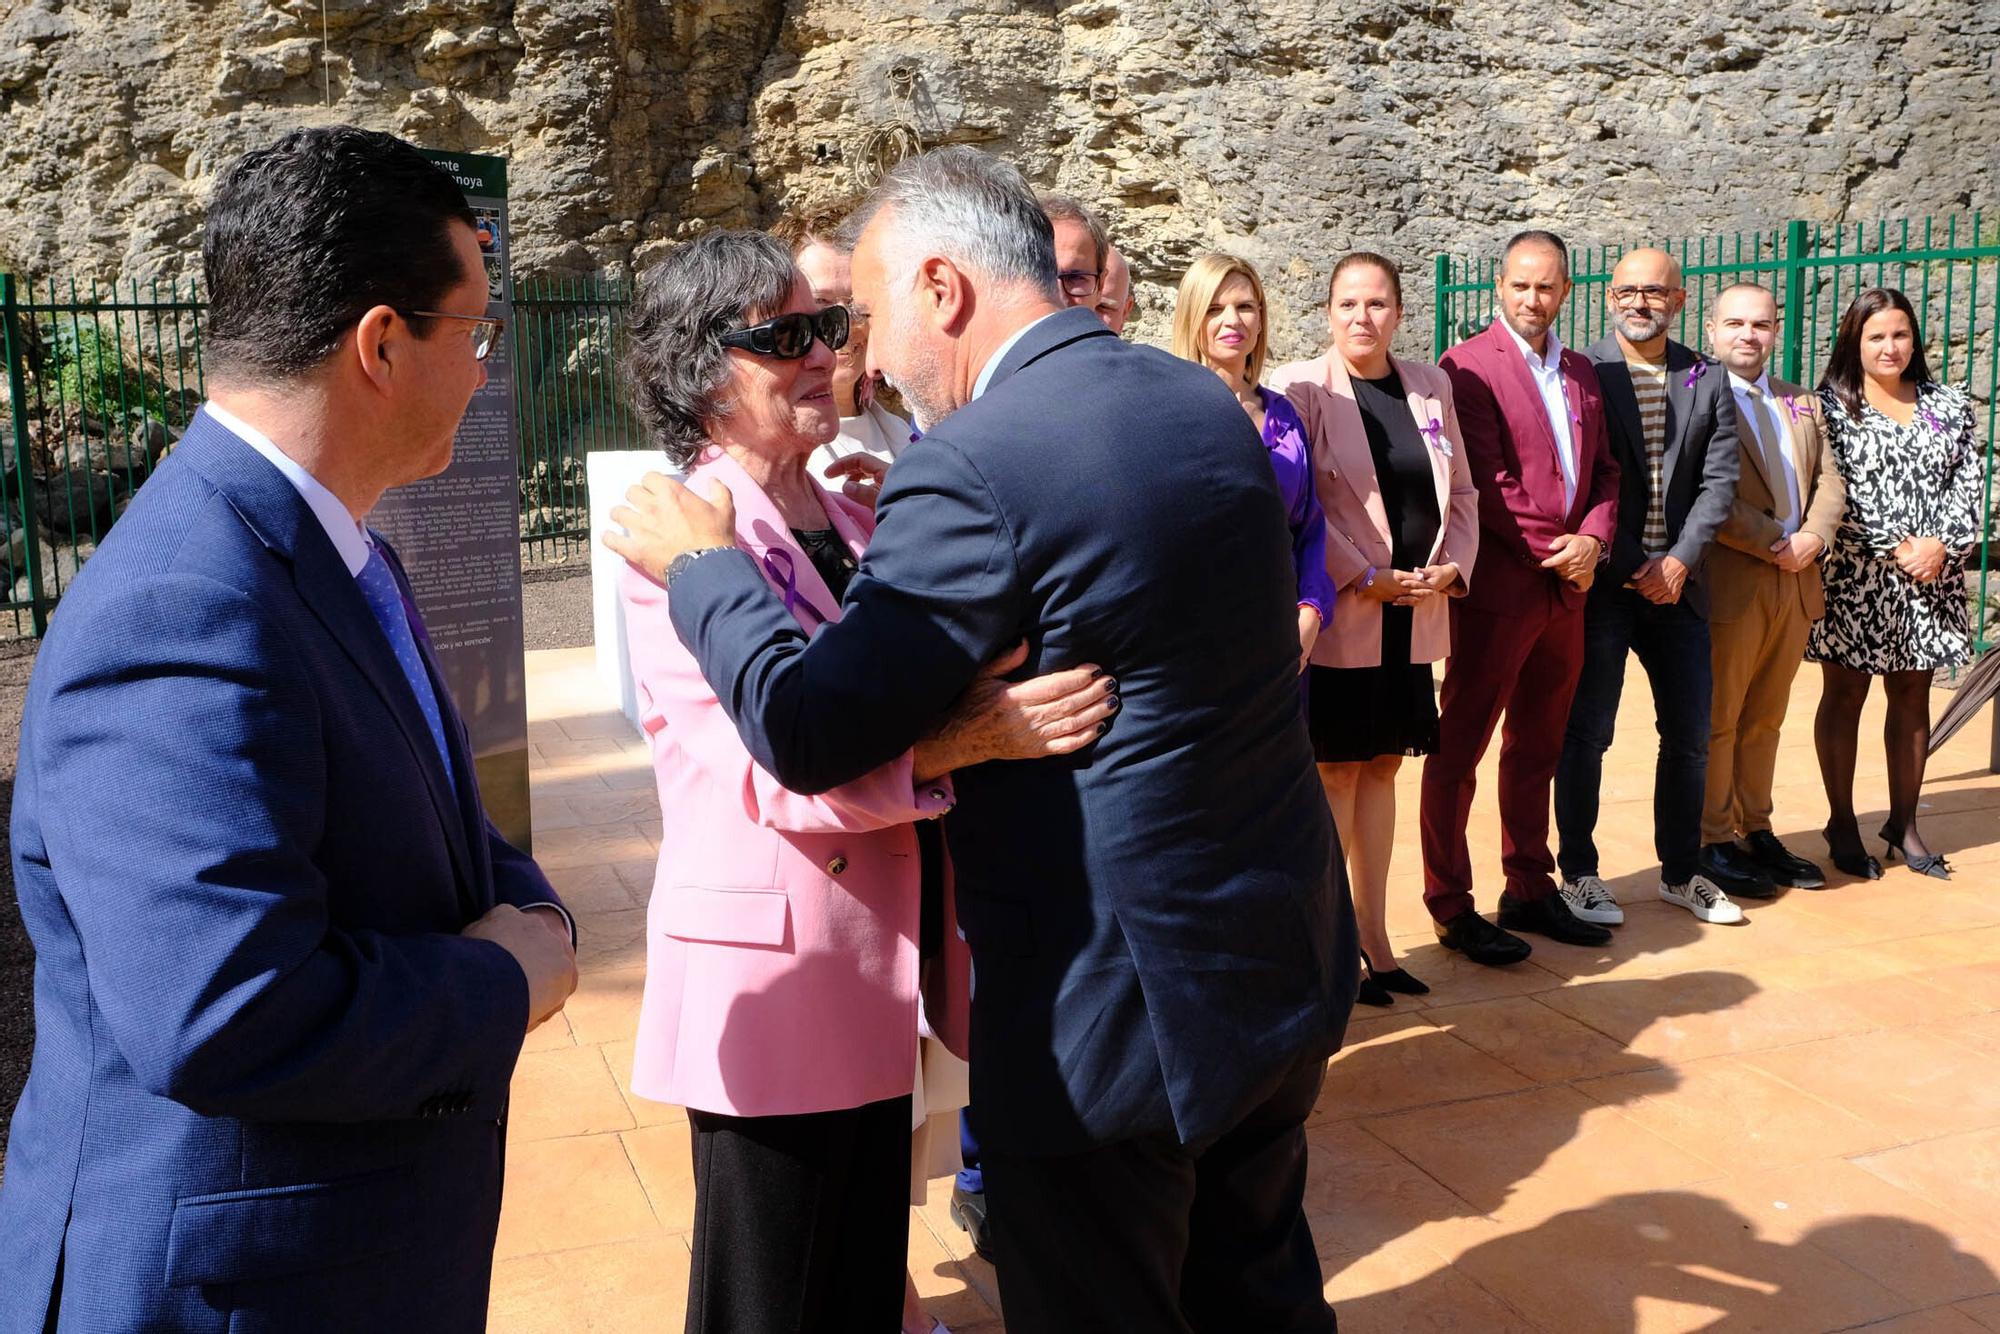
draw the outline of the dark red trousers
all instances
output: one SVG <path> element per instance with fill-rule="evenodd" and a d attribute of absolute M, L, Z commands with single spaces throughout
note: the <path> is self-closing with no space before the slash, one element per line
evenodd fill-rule
<path fill-rule="evenodd" d="M 1555 893 L 1554 861 L 1549 846 L 1551 784 L 1562 750 L 1567 718 L 1582 664 L 1584 607 L 1566 607 L 1552 587 L 1541 604 L 1503 612 L 1457 603 L 1452 606 L 1452 653 L 1442 685 L 1438 745 L 1425 763 L 1421 792 L 1421 827 L 1426 907 L 1440 925 L 1474 909 L 1473 869 L 1466 835 L 1478 766 L 1503 715 L 1498 780 L 1506 895 L 1530 901 Z"/>

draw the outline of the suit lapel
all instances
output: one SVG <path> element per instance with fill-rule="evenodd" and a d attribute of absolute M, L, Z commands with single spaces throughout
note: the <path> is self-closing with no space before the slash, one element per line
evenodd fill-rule
<path fill-rule="evenodd" d="M 1709 375 L 1723 373 L 1708 364 L 1690 349 L 1670 340 L 1667 346 L 1667 413 L 1662 468 L 1663 487 L 1670 489 L 1677 469 L 1701 382 Z M 1698 365 L 1702 368 L 1699 374 L 1693 373 Z"/>
<path fill-rule="evenodd" d="M 1558 444 L 1553 434 L 1539 386 L 1529 370 L 1524 354 L 1501 319 L 1496 318 L 1481 335 L 1487 338 L 1486 355 L 1498 362 L 1499 375 L 1513 388 L 1520 411 L 1507 414 L 1507 424 L 1519 443 L 1525 481 L 1549 516 L 1561 521 L 1565 516 L 1563 471 Z M 1572 383 L 1570 403 L 1574 409 L 1579 403 Z M 1538 460 L 1531 444 L 1536 439 L 1541 442 Z M 1570 378 L 1566 366 L 1563 371 L 1566 381 Z M 1528 466 L 1540 463 L 1531 474 Z"/>
<path fill-rule="evenodd" d="M 1792 448 L 1791 453 L 1799 491 L 1799 509 L 1802 516 L 1812 503 L 1820 466 L 1820 452 L 1824 445 L 1816 414 L 1795 410 L 1795 401 L 1807 395 L 1799 386 L 1770 378 L 1769 383 Z M 1775 487 L 1779 479 L 1767 479 Z"/>
<path fill-rule="evenodd" d="M 1629 367 L 1615 338 L 1609 338 L 1592 345 L 1586 353 L 1598 377 L 1601 395 L 1615 418 L 1618 429 L 1611 433 L 1615 457 L 1622 469 L 1644 468 L 1643 429 Z"/>
<path fill-rule="evenodd" d="M 190 462 L 219 490 L 262 542 L 290 565 L 300 597 L 388 708 L 423 774 L 460 879 L 460 899 L 470 901 L 471 870 L 464 843 L 463 820 L 427 724 L 383 632 L 324 529 L 290 482 L 256 450 L 204 414 L 198 414 L 178 449 L 188 451 Z M 440 692 L 440 708 L 450 697 Z"/>
<path fill-rule="evenodd" d="M 419 656 L 440 712 L 440 720 L 452 766 L 449 776 L 437 758 L 434 743 L 419 746 L 434 800 L 449 800 L 459 819 L 447 822 L 447 834 L 473 910 L 481 914 L 492 905 L 483 892 L 489 878 L 476 873 L 473 850 L 475 828 L 483 835 L 483 816 L 470 742 L 430 640 L 407 573 L 393 547 L 378 537 L 378 543 L 402 596 Z M 421 743 L 431 742 L 428 726 L 417 707 L 417 723 L 422 728 Z M 410 689 L 405 684 L 402 694 L 408 698 Z"/>
<path fill-rule="evenodd" d="M 1405 388 L 1407 403 L 1419 430 L 1432 471 L 1440 520 L 1438 533 L 1425 564 L 1433 563 L 1443 546 L 1450 509 L 1450 467 L 1443 433 L 1441 400 L 1425 387 L 1428 377 L 1422 367 L 1391 360 Z M 1384 538 L 1389 538 L 1385 525 Z"/>
<path fill-rule="evenodd" d="M 1331 404 L 1333 428 L 1325 433 L 1330 439 L 1313 442 L 1316 467 L 1340 480 L 1362 504 L 1370 522 L 1385 544 L 1392 540 L 1372 451 L 1368 447 L 1366 429 L 1346 367 L 1336 354 L 1328 354 L 1326 385 Z"/>
<path fill-rule="evenodd" d="M 730 491 L 736 508 L 738 541 L 758 562 L 764 576 L 781 598 L 786 598 L 788 581 L 791 591 L 786 607 L 809 635 L 822 624 L 839 618 L 840 606 L 809 557 L 798 547 L 789 526 L 764 491 L 733 458 L 717 449 L 689 472 L 688 486 L 711 476 L 723 481 Z M 824 505 L 835 528 L 853 547 L 853 540 L 845 530 L 831 500 Z"/>

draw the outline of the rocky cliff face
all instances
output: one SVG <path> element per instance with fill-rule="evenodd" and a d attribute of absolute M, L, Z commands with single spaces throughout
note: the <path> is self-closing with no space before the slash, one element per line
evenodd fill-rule
<path fill-rule="evenodd" d="M 1361 245 L 1398 257 L 1411 281 L 1411 327 L 1421 330 L 1434 251 L 1480 251 L 1531 221 L 1588 242 L 1762 227 L 1784 219 L 1869 220 L 2000 203 L 2000 5 L 1959 0 L 1776 0 L 1733 15 L 1694 5 L 1587 7 L 1568 0 L 1484 0 L 1478 5 L 1347 0 L 516 0 L 96 0 L 0 0 L 0 266 L 28 273 L 139 277 L 191 272 L 205 194 L 231 157 L 290 126 L 345 120 L 393 130 L 425 145 L 509 156 L 518 269 L 542 272 L 629 268 L 702 227 L 766 222 L 788 203 L 845 191 L 913 143 L 974 142 L 1013 157 L 1034 180 L 1099 206 L 1141 275 L 1142 333 L 1160 334 L 1180 270 L 1202 249 L 1229 246 L 1258 261 L 1271 284 L 1279 355 L 1308 351 L 1330 258 Z"/>

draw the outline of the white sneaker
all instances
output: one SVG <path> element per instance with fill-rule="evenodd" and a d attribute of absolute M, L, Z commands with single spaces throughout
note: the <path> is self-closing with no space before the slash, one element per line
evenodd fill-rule
<path fill-rule="evenodd" d="M 1697 873 L 1686 884 L 1674 885 L 1662 883 L 1658 895 L 1663 900 L 1686 908 L 1701 921 L 1718 924 L 1734 924 L 1744 921 L 1742 910 L 1734 903 L 1711 881 Z"/>
<path fill-rule="evenodd" d="M 1574 916 L 1584 921 L 1604 925 L 1623 925 L 1625 918 L 1622 909 L 1600 878 L 1594 875 L 1586 875 L 1573 882 L 1563 882 L 1559 891 L 1564 902 Z"/>

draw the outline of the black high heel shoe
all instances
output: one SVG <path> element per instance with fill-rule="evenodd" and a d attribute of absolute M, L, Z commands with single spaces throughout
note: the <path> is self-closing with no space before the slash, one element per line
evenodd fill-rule
<path fill-rule="evenodd" d="M 1891 862 L 1900 854 L 1909 870 L 1928 877 L 1949 880 L 1951 876 L 1951 870 L 1944 855 L 1935 853 L 1911 854 L 1902 845 L 1903 831 L 1886 822 L 1879 832 L 1887 845 L 1885 855 Z"/>
<path fill-rule="evenodd" d="M 1364 949 L 1360 955 L 1371 976 L 1385 991 L 1407 995 L 1423 995 L 1429 993 L 1430 988 L 1401 967 L 1387 972 L 1378 971 L 1372 963 Z"/>
<path fill-rule="evenodd" d="M 1838 870 L 1845 874 L 1865 880 L 1879 880 L 1883 873 L 1882 865 L 1873 856 L 1866 853 L 1857 829 L 1851 846 L 1843 846 L 1835 841 L 1833 827 L 1831 822 L 1821 831 L 1829 849 L 1830 858 Z"/>

